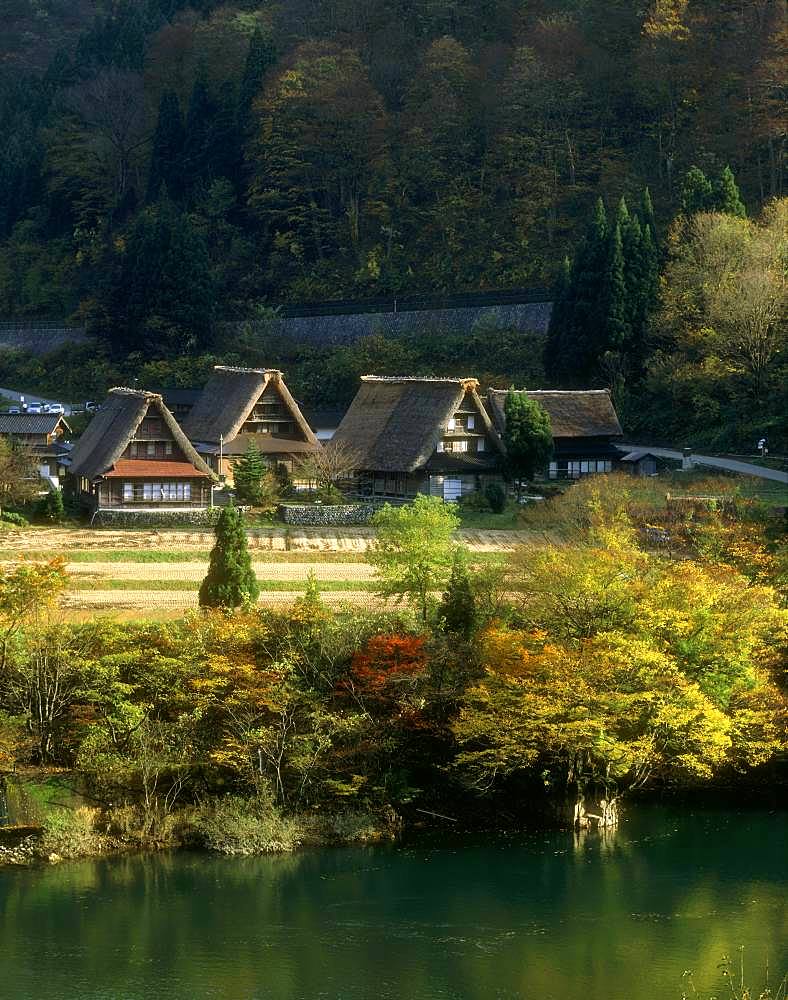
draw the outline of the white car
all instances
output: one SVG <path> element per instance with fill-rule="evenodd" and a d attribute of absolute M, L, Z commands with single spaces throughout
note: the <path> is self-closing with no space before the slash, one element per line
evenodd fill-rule
<path fill-rule="evenodd" d="M 51 414 L 62 415 L 65 413 L 65 409 L 62 403 L 52 403 L 50 404 L 45 404 L 44 408 L 44 412 Z"/>
<path fill-rule="evenodd" d="M 20 407 L 16 406 L 13 406 L 9 407 L 7 412 L 10 414 L 19 414 L 22 412 Z"/>
<path fill-rule="evenodd" d="M 31 414 L 39 414 L 43 413 L 43 404 L 39 403 L 30 403 L 27 408 L 27 412 Z"/>

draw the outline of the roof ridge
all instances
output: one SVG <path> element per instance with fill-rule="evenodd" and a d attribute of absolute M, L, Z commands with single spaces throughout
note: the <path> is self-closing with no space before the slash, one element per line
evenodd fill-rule
<path fill-rule="evenodd" d="M 256 374 L 263 375 L 276 374 L 283 375 L 282 370 L 273 368 L 262 368 L 224 365 L 214 365 L 214 371 L 230 372 L 240 374 Z"/>
<path fill-rule="evenodd" d="M 109 389 L 108 394 L 131 396 L 131 397 L 150 400 L 163 398 L 160 393 L 152 392 L 147 390 L 143 390 L 130 387 L 117 386 Z"/>
<path fill-rule="evenodd" d="M 438 383 L 443 384 L 472 385 L 479 386 L 479 380 L 473 377 L 430 377 L 408 376 L 392 376 L 362 375 L 359 380 L 371 382 L 412 383 Z"/>
<path fill-rule="evenodd" d="M 610 395 L 610 389 L 576 389 L 570 390 L 548 389 L 502 389 L 494 387 L 487 391 L 491 392 L 508 394 L 509 391 L 520 392 L 526 392 L 530 394 L 574 395 L 583 394 L 601 394 Z"/>

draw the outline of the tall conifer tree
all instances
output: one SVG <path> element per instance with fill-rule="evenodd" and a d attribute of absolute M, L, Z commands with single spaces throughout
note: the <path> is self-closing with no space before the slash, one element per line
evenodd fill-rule
<path fill-rule="evenodd" d="M 629 308 L 621 226 L 617 223 L 613 229 L 604 281 L 601 315 L 600 338 L 597 357 L 601 357 L 605 351 L 621 351 L 627 344 L 631 330 L 628 318 Z"/>
<path fill-rule="evenodd" d="M 236 462 L 233 472 L 233 479 L 238 499 L 243 504 L 259 505 L 262 491 L 262 482 L 266 472 L 266 465 L 259 450 L 253 441 L 249 441 L 245 454 Z"/>
<path fill-rule="evenodd" d="M 207 181 L 211 179 L 211 135 L 215 110 L 209 94 L 204 68 L 201 68 L 196 77 L 191 94 L 186 119 L 182 166 L 185 189 L 190 193 L 199 181 Z"/>
<path fill-rule="evenodd" d="M 201 607 L 233 608 L 256 601 L 259 594 L 259 586 L 251 562 L 241 513 L 233 504 L 222 509 L 215 528 L 216 541 L 210 556 L 209 570 L 199 590 L 199 602 Z"/>
<path fill-rule="evenodd" d="M 730 166 L 726 165 L 715 185 L 714 192 L 714 207 L 716 211 L 742 218 L 746 217 L 746 209 L 741 197 L 735 178 Z"/>
<path fill-rule="evenodd" d="M 689 216 L 697 213 L 712 210 L 714 193 L 712 183 L 700 168 L 693 166 L 688 170 L 683 183 L 681 195 L 681 208 L 684 215 Z"/>
<path fill-rule="evenodd" d="M 180 196 L 180 160 L 183 151 L 184 135 L 184 126 L 180 107 L 177 96 L 173 90 L 165 90 L 160 100 L 157 124 L 153 139 L 147 190 L 147 201 L 152 202 L 158 199 L 164 186 L 171 197 Z"/>

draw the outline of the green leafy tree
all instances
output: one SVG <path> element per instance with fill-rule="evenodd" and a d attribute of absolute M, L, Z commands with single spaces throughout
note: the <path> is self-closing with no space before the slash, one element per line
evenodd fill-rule
<path fill-rule="evenodd" d="M 0 510 L 5 507 L 23 503 L 31 499 L 37 491 L 38 483 L 35 458 L 31 451 L 13 440 L 3 437 L 0 441 Z"/>
<path fill-rule="evenodd" d="M 536 474 L 543 471 L 547 465 L 553 450 L 553 439 L 549 415 L 539 403 L 529 398 L 525 393 L 510 390 L 505 401 L 505 420 L 504 443 L 506 450 L 506 469 L 508 477 L 515 482 L 519 498 L 523 480 L 533 479 Z"/>
<path fill-rule="evenodd" d="M 437 619 L 443 631 L 468 639 L 474 634 L 476 626 L 476 611 L 475 600 L 468 567 L 468 552 L 462 547 L 458 546 L 454 552 L 450 579 L 438 610 Z"/>
<path fill-rule="evenodd" d="M 232 503 L 221 510 L 215 529 L 216 541 L 210 557 L 209 570 L 199 590 L 199 602 L 202 607 L 233 608 L 256 601 L 259 595 L 259 586 L 251 563 L 242 515 Z"/>
<path fill-rule="evenodd" d="M 238 500 L 243 504 L 259 506 L 263 496 L 263 481 L 267 471 L 266 465 L 257 446 L 253 441 L 249 441 L 245 453 L 235 464 L 233 470 L 233 480 Z"/>
<path fill-rule="evenodd" d="M 438 498 L 420 495 L 411 503 L 397 508 L 387 504 L 372 517 L 377 533 L 374 545 L 368 559 L 376 568 L 380 594 L 407 599 L 413 603 L 425 623 L 428 619 L 432 593 L 445 587 L 452 563 L 454 548 L 453 533 L 459 526 L 459 519 L 453 508 Z"/>

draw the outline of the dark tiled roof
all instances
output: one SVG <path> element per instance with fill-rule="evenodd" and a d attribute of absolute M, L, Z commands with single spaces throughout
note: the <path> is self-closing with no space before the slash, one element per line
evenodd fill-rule
<path fill-rule="evenodd" d="M 61 422 L 66 426 L 62 414 L 48 414 L 22 413 L 18 414 L 0 413 L 0 434 L 52 434 Z"/>

